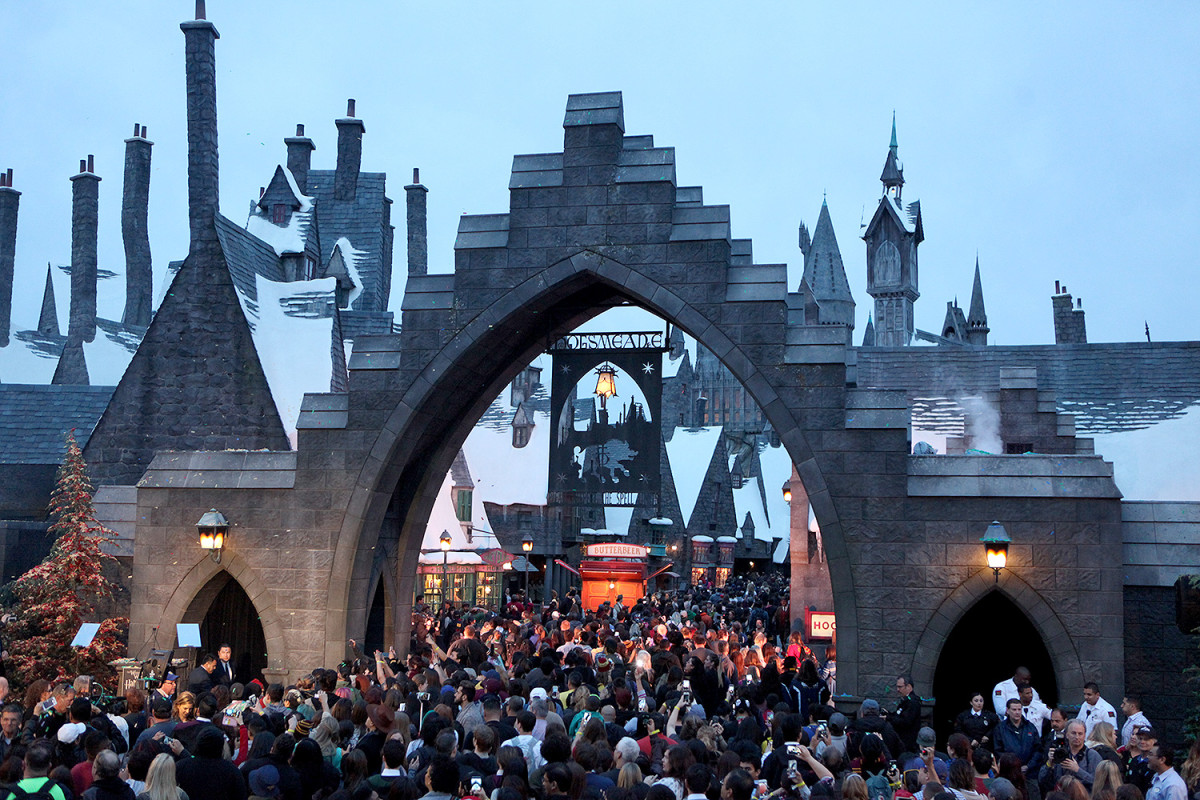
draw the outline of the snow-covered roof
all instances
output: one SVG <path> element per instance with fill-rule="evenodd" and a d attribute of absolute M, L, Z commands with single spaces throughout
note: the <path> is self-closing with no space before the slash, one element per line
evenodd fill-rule
<path fill-rule="evenodd" d="M 762 448 L 759 453 L 759 459 L 766 499 L 766 512 L 771 522 L 765 529 L 759 526 L 756 518 L 755 539 L 767 541 L 780 536 L 785 542 L 790 538 L 791 516 L 790 504 L 784 499 L 782 489 L 784 483 L 791 479 L 792 471 L 791 457 L 783 446 L 774 447 L 769 445 Z M 740 525 L 744 517 L 738 519 Z"/>
<path fill-rule="evenodd" d="M 1095 452 L 1114 464 L 1114 479 L 1125 500 L 1155 500 L 1200 501 L 1200 484 L 1195 477 L 1195 443 L 1200 442 L 1200 406 L 1193 406 L 1180 417 L 1169 419 L 1142 429 L 1094 435 Z M 1193 446 L 1185 446 L 1185 442 L 1192 442 Z"/>
<path fill-rule="evenodd" d="M 691 540 L 698 543 L 711 543 L 714 541 L 712 537 L 706 535 L 698 534 L 692 537 Z"/>
<path fill-rule="evenodd" d="M 359 267 L 360 262 L 367 254 L 363 251 L 356 249 L 346 237 L 340 237 L 334 245 L 333 252 L 340 254 L 342 262 L 354 287 L 349 293 L 345 307 L 352 307 L 363 291 L 364 282 Z"/>
<path fill-rule="evenodd" d="M 683 519 L 684 528 L 688 525 L 715 449 L 720 444 L 723 428 L 718 426 L 695 428 L 676 428 L 671 440 L 666 443 L 667 454 Z"/>
<path fill-rule="evenodd" d="M 779 542 L 772 556 L 772 560 L 774 563 L 781 564 L 788 562 L 789 554 L 789 539 L 784 539 Z"/>
<path fill-rule="evenodd" d="M 447 471 L 431 511 L 429 519 L 421 545 L 421 549 L 435 552 L 422 552 L 418 558 L 422 564 L 442 564 L 444 556 L 447 563 L 462 564 L 483 564 L 479 551 L 490 549 L 496 546 L 494 538 L 488 535 L 486 542 L 481 542 L 479 536 L 473 534 L 471 542 L 468 540 L 462 524 L 458 518 L 452 498 L 453 480 Z M 445 554 L 441 551 L 440 538 L 444 530 L 450 534 L 451 546 L 449 553 Z"/>
<path fill-rule="evenodd" d="M 250 327 L 254 343 L 285 431 L 295 446 L 296 423 L 304 393 L 329 392 L 332 373 L 333 312 L 336 294 L 336 280 L 331 278 L 283 283 L 269 280 L 258 274 L 256 278 L 257 302 L 250 300 L 239 290 L 238 296 Z"/>
<path fill-rule="evenodd" d="M 606 527 L 618 536 L 627 536 L 629 533 L 629 527 L 631 522 L 634 509 L 633 507 L 604 507 Z"/>
<path fill-rule="evenodd" d="M 304 195 L 298 188 L 291 172 L 285 167 L 279 167 L 293 193 L 300 203 L 300 208 L 292 213 L 287 225 L 277 225 L 272 221 L 270 209 L 261 209 L 256 201 L 252 204 L 246 225 L 246 230 L 273 247 L 277 255 L 288 253 L 303 253 L 312 224 L 312 198 Z"/>

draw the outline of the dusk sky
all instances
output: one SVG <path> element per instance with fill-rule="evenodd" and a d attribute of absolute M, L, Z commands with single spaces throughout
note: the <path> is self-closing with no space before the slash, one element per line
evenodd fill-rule
<path fill-rule="evenodd" d="M 656 145 L 675 147 L 679 185 L 702 185 L 709 204 L 730 204 L 735 237 L 752 238 L 758 263 L 789 263 L 792 291 L 802 270 L 796 224 L 814 225 L 825 192 L 858 310 L 857 343 L 872 304 L 865 292 L 865 254 L 858 230 L 876 206 L 894 109 L 905 172 L 904 200 L 921 199 L 927 240 L 921 247 L 917 327 L 939 331 L 947 299 L 969 304 L 973 264 L 979 252 L 993 344 L 1053 343 L 1049 297 L 1058 278 L 1084 303 L 1090 341 L 1142 340 L 1145 320 L 1156 340 L 1200 338 L 1195 306 L 1197 258 L 1193 235 L 1200 212 L 1200 3 L 889 4 L 570 3 L 240 2 L 209 0 L 208 15 L 222 35 L 217 45 L 222 213 L 239 223 L 285 153 L 282 141 L 301 122 L 315 141 L 314 168 L 334 166 L 337 118 L 353 96 L 365 125 L 363 168 L 388 173 L 397 231 L 393 309 L 398 311 L 404 265 L 404 188 L 415 165 L 429 190 L 430 271 L 449 271 L 459 214 L 506 212 L 512 155 L 562 150 L 562 113 L 569 93 L 622 90 L 627 134 L 654 134 Z M 0 169 L 12 168 L 21 199 L 14 328 L 34 327 L 47 263 L 67 264 L 70 256 L 70 177 L 89 152 L 101 177 L 100 268 L 124 272 L 119 216 L 124 142 L 139 121 L 154 142 L 150 227 L 158 298 L 167 263 L 187 253 L 186 151 L 182 20 L 192 18 L 193 0 L 10 2 L 0 4 L 0 110 Z M 101 285 L 101 316 L 119 318 L 125 281 L 116 278 Z M 60 275 L 59 313 L 66 324 L 66 278 Z"/>

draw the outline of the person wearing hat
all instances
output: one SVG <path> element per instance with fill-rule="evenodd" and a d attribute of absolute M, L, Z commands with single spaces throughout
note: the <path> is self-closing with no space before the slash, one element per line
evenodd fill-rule
<path fill-rule="evenodd" d="M 279 772 L 273 765 L 267 764 L 252 771 L 249 776 L 249 800 L 273 800 L 281 796 L 279 781 Z"/>
<path fill-rule="evenodd" d="M 905 770 L 918 770 L 924 767 L 928 769 L 929 760 L 926 753 L 932 754 L 932 761 L 937 778 L 943 786 L 947 784 L 949 772 L 949 763 L 942 755 L 936 752 L 936 735 L 933 729 L 926 727 L 921 727 L 917 735 L 915 743 L 917 747 L 914 756 L 903 765 Z"/>
<path fill-rule="evenodd" d="M 868 697 L 861 704 L 859 716 L 850 723 L 848 730 L 851 751 L 857 752 L 864 736 L 869 733 L 874 733 L 880 736 L 889 753 L 893 757 L 898 757 L 903 750 L 903 746 L 895 731 L 887 721 L 880 716 L 880 707 L 878 701 Z"/>
<path fill-rule="evenodd" d="M 1135 728 L 1125 753 L 1126 761 L 1124 775 L 1125 782 L 1136 786 L 1145 794 L 1149 789 L 1153 780 L 1154 774 L 1148 759 L 1148 753 L 1157 743 L 1157 733 L 1151 726 L 1141 726 Z"/>
<path fill-rule="evenodd" d="M 164 677 L 160 685 L 155 691 L 156 695 L 169 700 L 173 700 L 177 686 L 178 676 L 173 672 L 168 671 Z"/>
<path fill-rule="evenodd" d="M 356 747 L 366 755 L 368 764 L 368 774 L 378 774 L 382 768 L 382 746 L 393 729 L 395 724 L 394 712 L 387 706 L 380 704 L 372 704 L 367 707 L 368 717 L 366 725 L 368 733 L 359 740 Z"/>

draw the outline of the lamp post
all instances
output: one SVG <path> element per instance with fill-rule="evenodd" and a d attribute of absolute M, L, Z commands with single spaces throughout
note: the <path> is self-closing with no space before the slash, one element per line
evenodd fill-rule
<path fill-rule="evenodd" d="M 782 486 L 782 491 L 784 502 L 790 503 L 792 499 L 792 495 L 791 480 L 786 480 Z"/>
<path fill-rule="evenodd" d="M 530 604 L 529 583 L 529 572 L 530 566 L 529 559 L 534 543 L 530 535 L 526 535 L 522 541 L 522 549 L 525 555 L 524 558 L 525 562 L 523 571 L 524 573 L 524 597 L 526 605 Z"/>
<path fill-rule="evenodd" d="M 228 534 L 228 521 L 217 509 L 209 509 L 196 524 L 199 533 L 200 547 L 205 550 L 209 551 L 214 563 L 220 563 L 225 539 Z"/>
<path fill-rule="evenodd" d="M 445 529 L 439 538 L 439 542 L 443 553 L 443 571 L 442 594 L 442 602 L 443 610 L 446 604 L 448 576 L 448 553 L 451 547 L 452 540 L 448 531 Z"/>
<path fill-rule="evenodd" d="M 1006 568 L 1008 549 L 1012 540 L 1001 523 L 994 520 L 988 527 L 984 535 L 980 540 L 985 546 L 987 565 L 994 570 L 995 581 L 998 585 L 999 570 Z"/>

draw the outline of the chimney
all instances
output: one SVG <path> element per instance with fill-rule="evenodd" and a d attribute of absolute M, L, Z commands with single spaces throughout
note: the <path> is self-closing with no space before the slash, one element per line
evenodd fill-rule
<path fill-rule="evenodd" d="M 1082 308 L 1080 299 L 1079 308 L 1075 307 L 1074 301 L 1066 286 L 1056 280 L 1056 293 L 1052 298 L 1053 319 L 1056 344 L 1081 344 L 1087 342 L 1085 319 L 1085 313 Z"/>
<path fill-rule="evenodd" d="M 215 217 L 219 206 L 218 164 L 216 104 L 215 41 L 220 37 L 214 25 L 205 19 L 204 0 L 196 0 L 196 20 L 182 23 L 180 27 L 185 35 L 185 49 L 188 161 L 188 197 L 190 232 L 189 256 L 195 254 L 200 247 L 216 247 Z"/>
<path fill-rule="evenodd" d="M 98 200 L 98 186 L 101 179 L 92 172 L 94 165 L 93 156 L 89 155 L 85 161 L 81 161 L 81 172 L 70 179 L 72 183 L 71 291 L 68 336 L 81 341 L 91 342 L 95 339 L 96 331 Z"/>
<path fill-rule="evenodd" d="M 413 183 L 405 187 L 407 202 L 407 236 L 408 272 L 410 276 L 427 274 L 428 262 L 427 223 L 427 188 L 420 183 L 418 168 L 413 168 Z"/>
<path fill-rule="evenodd" d="M 152 290 L 152 266 L 147 224 L 152 142 L 146 140 L 146 127 L 135 123 L 133 137 L 125 140 L 126 145 L 122 209 L 122 233 L 126 258 L 126 303 L 123 320 L 126 325 L 149 326 L 151 318 Z"/>
<path fill-rule="evenodd" d="M 12 293 L 15 275 L 15 250 L 20 192 L 12 188 L 12 169 L 0 174 L 0 347 L 8 346 L 10 333 Z"/>
<path fill-rule="evenodd" d="M 311 166 L 311 152 L 316 149 L 311 139 L 305 136 L 304 124 L 296 124 L 296 136 L 283 139 L 287 149 L 287 168 L 292 174 L 301 193 L 308 194 L 308 176 Z"/>
<path fill-rule="evenodd" d="M 338 200 L 352 201 L 356 198 L 358 176 L 361 164 L 362 139 L 365 129 L 363 122 L 355 117 L 355 99 L 348 99 L 347 117 L 336 120 L 338 131 L 337 161 L 334 186 L 334 198 Z"/>
<path fill-rule="evenodd" d="M 56 302 L 52 278 L 52 267 L 48 262 L 43 298 L 39 317 L 38 328 L 39 334 L 49 337 L 58 337 L 60 333 L 58 322 Z"/>

